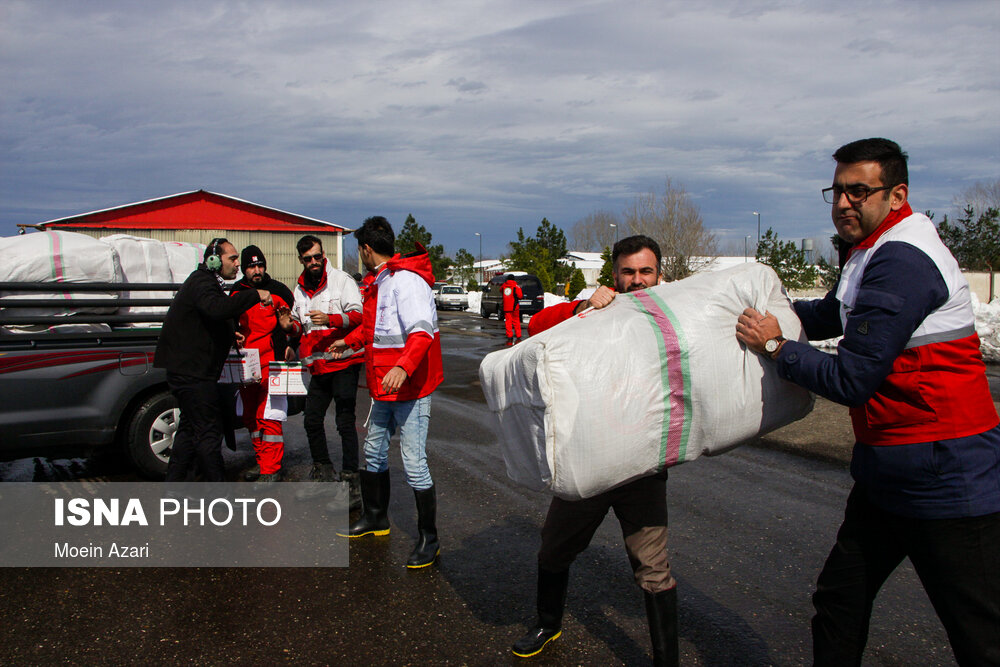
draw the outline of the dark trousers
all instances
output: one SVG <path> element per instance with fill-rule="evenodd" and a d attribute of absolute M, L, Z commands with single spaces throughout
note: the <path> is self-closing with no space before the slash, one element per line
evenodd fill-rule
<path fill-rule="evenodd" d="M 342 370 L 311 376 L 303 411 L 304 415 L 303 420 L 313 462 L 317 464 L 332 464 L 328 448 L 324 423 L 326 414 L 331 402 L 335 402 L 335 421 L 337 430 L 341 438 L 342 450 L 342 470 L 351 471 L 358 471 L 358 438 L 355 422 L 355 413 L 360 364 L 354 364 Z"/>
<path fill-rule="evenodd" d="M 224 481 L 224 467 L 221 452 L 221 444 L 223 436 L 222 409 L 217 382 L 213 381 L 168 373 L 168 387 L 178 403 L 180 411 L 179 424 L 174 438 L 166 475 L 166 482 L 183 482 L 195 467 L 200 470 L 205 481 L 214 482 Z"/>
<path fill-rule="evenodd" d="M 676 583 L 672 577 L 666 549 L 667 537 L 666 475 L 662 474 L 639 479 L 593 497 L 576 501 L 569 501 L 556 497 L 552 499 L 542 530 L 542 545 L 538 555 L 539 568 L 554 573 L 565 570 L 588 545 L 611 508 L 619 520 L 626 549 L 636 582 L 642 589 L 654 594 L 674 587 Z"/>
<path fill-rule="evenodd" d="M 909 557 L 926 592 L 945 628 L 959 665 L 1000 665 L 1000 513 L 953 519 L 911 519 L 880 510 L 868 501 L 862 489 L 855 485 L 848 499 L 845 517 L 832 550 L 819 577 L 813 603 L 817 612 L 812 621 L 815 665 L 860 665 L 867 639 L 874 598 L 883 584 L 904 558 Z"/>

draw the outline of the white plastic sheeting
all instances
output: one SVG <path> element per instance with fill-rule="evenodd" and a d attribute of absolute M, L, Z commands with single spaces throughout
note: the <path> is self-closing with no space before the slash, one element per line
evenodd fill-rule
<path fill-rule="evenodd" d="M 99 240 L 116 249 L 125 283 L 173 283 L 173 278 L 167 252 L 163 242 L 154 239 L 120 234 L 103 237 Z M 145 299 L 170 299 L 174 295 L 169 291 L 144 291 L 126 291 L 122 293 L 122 298 Z M 128 306 L 120 309 L 119 314 L 129 314 L 166 312 L 168 306 Z M 137 323 L 136 326 L 149 326 L 149 323 Z"/>
<path fill-rule="evenodd" d="M 0 282 L 42 282 L 46 283 L 121 282 L 123 278 L 120 263 L 114 248 L 92 237 L 78 233 L 61 231 L 48 231 L 0 239 Z M 50 292 L 0 292 L 2 298 L 43 299 L 63 299 L 68 302 L 66 308 L 49 309 L 16 309 L 18 315 L 68 315 L 81 312 L 112 313 L 118 308 L 112 303 L 109 307 L 83 308 L 70 307 L 68 301 L 73 298 L 81 298 L 80 293 L 75 294 L 54 290 Z M 84 298 L 116 300 L 119 295 L 115 292 L 87 292 Z"/>
<path fill-rule="evenodd" d="M 205 245 L 196 243 L 168 242 L 125 235 L 112 235 L 99 239 L 83 234 L 65 231 L 46 231 L 0 239 L 0 282 L 80 283 L 85 282 L 130 283 L 182 283 L 202 259 Z M 66 292 L 54 287 L 52 292 L 0 292 L 2 298 L 37 299 L 64 299 L 66 307 L 38 309 L 16 309 L 18 315 L 70 315 L 76 313 L 129 314 L 167 311 L 168 306 L 147 306 L 120 308 L 114 303 L 119 297 L 119 292 Z M 126 298 L 172 298 L 170 291 L 126 291 L 121 295 Z M 64 332 L 108 330 L 105 324 L 58 325 L 58 330 Z M 109 299 L 109 307 L 76 307 L 71 305 L 70 299 Z M 43 330 L 50 327 L 40 326 L 3 327 L 4 331 L 13 333 Z M 151 326 L 148 322 L 136 326 Z"/>
<path fill-rule="evenodd" d="M 745 349 L 735 338 L 736 317 L 748 306 L 776 315 L 786 338 L 802 339 L 801 326 L 773 271 L 764 265 L 749 264 L 724 271 L 700 274 L 684 280 L 617 297 L 609 307 L 580 314 L 514 347 L 486 355 L 480 367 L 480 377 L 488 405 L 497 418 L 508 476 L 531 489 L 547 489 L 565 499 L 585 498 L 662 469 L 704 455 L 719 454 L 807 415 L 814 401 L 808 391 L 779 378 L 772 363 Z"/>

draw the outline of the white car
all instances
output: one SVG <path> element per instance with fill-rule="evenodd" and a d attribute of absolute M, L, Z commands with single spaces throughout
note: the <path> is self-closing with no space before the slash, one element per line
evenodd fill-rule
<path fill-rule="evenodd" d="M 468 297 L 465 288 L 455 285 L 445 285 L 440 287 L 435 296 L 435 302 L 438 309 L 441 310 L 453 309 L 458 310 L 465 310 L 468 306 Z"/>

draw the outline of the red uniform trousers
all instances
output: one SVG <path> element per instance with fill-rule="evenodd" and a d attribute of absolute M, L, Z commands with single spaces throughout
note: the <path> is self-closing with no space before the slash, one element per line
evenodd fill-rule
<path fill-rule="evenodd" d="M 521 338 L 522 334 L 521 324 L 521 317 L 519 308 L 515 308 L 514 310 L 504 312 L 505 325 L 507 338 L 511 338 L 514 337 Z"/>
<path fill-rule="evenodd" d="M 261 475 L 277 473 L 280 468 L 283 455 L 283 426 L 281 421 L 263 418 L 267 399 L 267 383 L 253 383 L 240 388 L 240 393 L 243 406 L 243 422 L 249 431 Z"/>

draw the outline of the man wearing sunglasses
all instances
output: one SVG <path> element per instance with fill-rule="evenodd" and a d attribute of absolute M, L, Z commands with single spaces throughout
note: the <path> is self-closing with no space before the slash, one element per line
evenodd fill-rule
<path fill-rule="evenodd" d="M 303 421 L 313 462 L 310 480 L 324 482 L 347 481 L 350 485 L 352 506 L 360 506 L 360 493 L 358 485 L 358 438 L 355 422 L 356 393 L 363 356 L 362 352 L 352 352 L 337 360 L 325 352 L 331 343 L 344 337 L 362 322 L 361 296 L 357 284 L 349 274 L 335 268 L 327 261 L 320 238 L 307 234 L 299 240 L 296 247 L 303 270 L 295 286 L 293 316 L 302 328 L 299 350 L 300 357 L 309 367 L 311 376 L 303 412 Z M 342 445 L 342 469 L 338 477 L 329 453 L 324 423 L 326 413 L 332 401 L 335 405 L 335 421 Z M 300 492 L 299 497 L 323 494 L 325 485 L 316 485 L 310 493 Z M 336 492 L 332 484 L 328 493 Z"/>
<path fill-rule="evenodd" d="M 876 138 L 852 142 L 837 150 L 833 185 L 823 191 L 839 238 L 850 246 L 837 287 L 821 300 L 795 302 L 794 307 L 810 340 L 844 335 L 834 356 L 800 342 L 784 340 L 776 319 L 748 308 L 738 319 L 736 336 L 752 350 L 774 362 L 781 376 L 849 408 L 856 438 L 851 465 L 854 482 L 837 540 L 818 579 L 812 624 L 815 665 L 861 665 L 873 603 L 878 590 L 903 559 L 909 557 L 947 633 L 959 665 L 1000 665 L 1000 427 L 985 373 L 967 283 L 931 221 L 908 206 L 907 156 L 894 141 Z"/>

